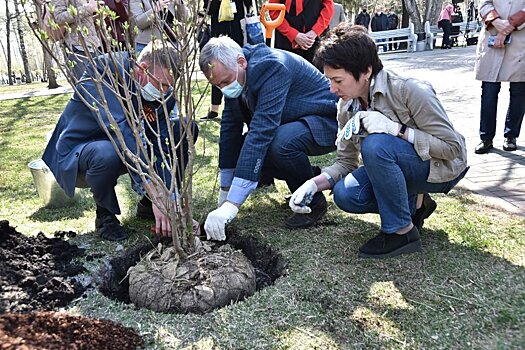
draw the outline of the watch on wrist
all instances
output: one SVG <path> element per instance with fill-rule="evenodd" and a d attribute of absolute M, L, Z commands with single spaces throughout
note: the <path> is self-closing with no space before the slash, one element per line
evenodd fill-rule
<path fill-rule="evenodd" d="M 407 125 L 403 124 L 402 124 L 398 134 L 398 138 L 399 137 L 403 138 L 404 134 L 405 134 L 407 129 Z"/>

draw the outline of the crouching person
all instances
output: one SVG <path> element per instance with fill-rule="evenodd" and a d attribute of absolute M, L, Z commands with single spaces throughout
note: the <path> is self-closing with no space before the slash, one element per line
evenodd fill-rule
<path fill-rule="evenodd" d="M 334 164 L 322 170 L 321 174 L 307 181 L 292 195 L 289 204 L 294 213 L 309 212 L 308 201 L 314 193 L 332 188 L 335 202 L 343 211 L 354 213 L 379 213 L 381 221 L 380 233 L 360 247 L 358 256 L 368 258 L 385 258 L 421 250 L 419 231 L 425 218 L 436 208 L 428 193 L 448 193 L 468 171 L 464 137 L 455 130 L 433 89 L 428 83 L 409 78 L 404 78 L 384 69 L 377 53 L 375 44 L 363 28 L 343 23 L 334 29 L 322 43 L 316 55 L 317 62 L 330 82 L 330 89 L 340 97 L 338 104 L 338 120 L 340 127 L 337 142 L 337 156 Z M 425 199 L 416 212 L 418 196 L 425 192 Z M 360 154 L 362 159 L 362 166 L 358 166 Z"/>
<path fill-rule="evenodd" d="M 169 128 L 172 128 L 174 141 L 178 143 L 180 139 L 179 132 L 180 128 L 177 109 L 173 91 L 178 60 L 175 48 L 170 44 L 156 41 L 148 44 L 138 57 L 135 65 L 126 52 L 96 57 L 88 66 L 58 122 L 43 155 L 43 159 L 55 176 L 60 185 L 69 196 L 74 196 L 75 187 L 90 187 L 96 206 L 96 230 L 101 238 L 109 240 L 123 240 L 129 236 L 115 216 L 121 213 L 115 190 L 119 176 L 128 173 L 128 169 L 120 157 L 113 143 L 118 147 L 122 148 L 114 131 L 115 125 L 119 128 L 127 148 L 131 151 L 142 149 L 140 156 L 144 159 L 145 153 L 156 158 L 156 171 L 164 180 L 169 188 L 172 176 L 162 163 L 170 150 L 169 144 L 164 142 L 160 148 L 157 140 L 169 140 Z M 142 214 L 149 213 L 155 218 L 157 233 L 167 235 L 171 233 L 170 221 L 159 209 L 162 204 L 158 196 L 154 197 L 158 202 L 141 201 Z M 133 182 L 133 188 L 142 195 L 146 192 L 154 193 L 154 187 L 149 183 L 143 183 L 140 176 L 134 171 L 129 171 Z M 178 175 L 183 171 L 187 161 L 187 140 L 183 139 L 182 154 L 177 155 Z M 137 124 L 130 122 L 129 115 L 141 115 L 141 122 Z M 108 115 L 112 117 L 115 124 L 111 124 Z M 163 113 L 167 113 L 170 117 L 169 122 Z M 117 81 L 119 85 L 117 89 L 113 87 Z M 100 83 L 99 79 L 103 79 L 105 83 Z M 194 138 L 198 133 L 195 128 Z M 134 112 L 125 111 L 132 108 Z"/>
<path fill-rule="evenodd" d="M 205 224 L 205 229 L 209 238 L 225 240 L 225 225 L 236 216 L 238 209 L 257 186 L 264 172 L 267 177 L 285 180 L 292 193 L 305 181 L 315 175 L 308 156 L 325 154 L 335 150 L 334 142 L 337 132 L 336 109 L 337 96 L 329 92 L 329 81 L 312 65 L 300 56 L 284 51 L 270 48 L 262 44 L 242 48 L 229 37 L 211 38 L 201 52 L 199 65 L 210 83 L 220 88 L 225 98 L 225 107 L 222 116 L 219 145 L 219 166 L 221 170 L 219 208 L 208 214 Z M 305 214 L 295 214 L 286 220 L 286 225 L 291 228 L 303 228 L 313 225 L 325 214 L 327 207 L 326 199 L 322 193 L 317 193 L 312 200 L 312 212 Z M 249 130 L 243 135 L 244 124 Z"/>

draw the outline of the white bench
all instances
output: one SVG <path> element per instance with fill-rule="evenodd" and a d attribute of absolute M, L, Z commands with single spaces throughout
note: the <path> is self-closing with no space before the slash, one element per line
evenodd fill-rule
<path fill-rule="evenodd" d="M 369 34 L 376 42 L 376 46 L 385 45 L 397 43 L 407 42 L 407 52 L 415 52 L 416 50 L 417 35 L 415 35 L 414 30 L 414 26 L 411 22 L 407 28 L 403 28 L 383 31 L 375 32 L 370 32 Z M 385 39 L 385 42 L 378 42 L 379 39 Z"/>
<path fill-rule="evenodd" d="M 466 22 L 452 23 L 452 27 L 457 27 L 453 31 L 454 34 L 449 35 L 451 40 L 457 39 L 460 37 L 465 37 L 465 45 L 467 40 L 478 36 L 480 31 L 482 27 L 481 22 L 477 21 L 470 21 Z M 434 44 L 434 40 L 438 37 L 442 38 L 443 34 L 443 30 L 436 25 L 431 25 L 427 20 L 424 27 L 426 38 L 426 43 L 427 47 L 433 49 Z"/>

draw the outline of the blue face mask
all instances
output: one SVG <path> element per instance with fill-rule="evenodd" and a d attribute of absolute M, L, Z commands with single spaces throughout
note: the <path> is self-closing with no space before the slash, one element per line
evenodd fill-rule
<path fill-rule="evenodd" d="M 151 102 L 158 101 L 162 100 L 163 95 L 161 91 L 160 91 L 150 82 L 148 82 L 141 90 L 141 94 L 143 98 L 147 101 Z"/>
<path fill-rule="evenodd" d="M 236 78 L 233 82 L 222 88 L 221 87 L 221 92 L 222 92 L 225 98 L 229 98 L 231 99 L 239 97 L 242 93 L 243 87 L 237 80 L 238 76 L 238 69 L 237 71 Z"/>

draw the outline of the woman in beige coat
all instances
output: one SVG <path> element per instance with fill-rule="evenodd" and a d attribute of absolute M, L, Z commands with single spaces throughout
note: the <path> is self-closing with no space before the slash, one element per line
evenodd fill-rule
<path fill-rule="evenodd" d="M 525 0 L 485 0 L 480 3 L 479 12 L 484 21 L 485 25 L 480 34 L 477 49 L 477 56 L 475 69 L 476 79 L 482 81 L 482 88 L 480 122 L 480 133 L 481 143 L 475 148 L 475 153 L 480 154 L 487 153 L 493 146 L 493 140 L 496 130 L 497 102 L 502 80 L 510 82 L 510 100 L 505 122 L 503 150 L 508 151 L 517 150 L 516 139 L 519 135 L 525 111 Z"/>
<path fill-rule="evenodd" d="M 138 53 L 153 39 L 161 39 L 164 33 L 171 43 L 175 43 L 175 32 L 172 27 L 179 21 L 181 22 L 186 20 L 188 16 L 188 10 L 181 0 L 130 0 L 130 10 L 133 22 L 138 27 L 138 32 L 135 38 L 135 48 Z"/>
<path fill-rule="evenodd" d="M 433 88 L 426 82 L 400 76 L 384 68 L 377 52 L 375 43 L 362 26 L 351 26 L 344 21 L 328 33 L 317 51 L 315 61 L 318 67 L 323 67 L 325 76 L 330 80 L 330 90 L 339 96 L 338 115 L 339 130 L 335 163 L 323 169 L 321 174 L 307 181 L 293 193 L 289 203 L 290 208 L 297 213 L 308 213 L 312 210 L 309 206 L 315 193 L 332 188 L 334 201 L 339 208 L 349 213 L 379 213 L 381 220 L 381 229 L 378 235 L 359 247 L 359 256 L 366 258 L 386 258 L 422 250 L 419 233 L 423 220 L 431 214 L 435 207 L 418 208 L 418 193 L 448 193 L 463 177 L 467 170 L 467 155 L 464 137 L 455 130 Z"/>
<path fill-rule="evenodd" d="M 98 9 L 99 3 L 95 0 L 52 0 L 51 2 L 55 9 L 54 18 L 57 24 L 68 29 L 65 33 L 62 43 L 66 49 L 66 58 L 67 62 L 72 62 L 67 67 L 72 67 L 71 72 L 76 80 L 80 79 L 86 67 L 85 63 L 89 62 L 88 55 L 95 56 L 100 53 L 101 46 L 101 42 L 98 36 L 93 17 Z M 78 12 L 74 15 L 68 10 L 70 6 Z"/>

